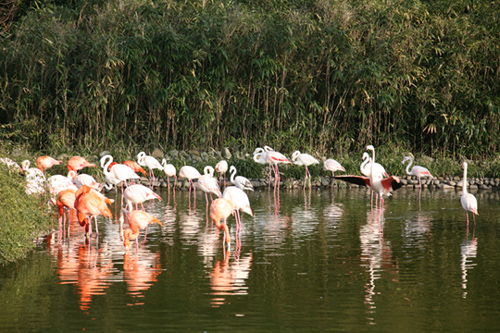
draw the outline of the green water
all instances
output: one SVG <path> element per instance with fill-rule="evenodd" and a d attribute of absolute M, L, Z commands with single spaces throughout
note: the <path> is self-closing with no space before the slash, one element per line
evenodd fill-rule
<path fill-rule="evenodd" d="M 146 210 L 159 218 L 163 226 L 151 225 L 145 243 L 141 241 L 137 252 L 134 243 L 127 255 L 120 237 L 119 224 L 106 219 L 99 219 L 99 241 L 86 246 L 81 228 L 73 224 L 69 240 L 62 232 L 40 241 L 40 247 L 26 260 L 0 269 L 0 331 L 72 332 L 76 331 L 139 332 L 183 331 L 391 331 L 498 331 L 500 327 L 500 277 L 499 192 L 476 192 L 480 214 L 467 231 L 464 211 L 459 203 L 460 192 L 423 190 L 419 201 L 418 191 L 402 189 L 386 200 L 383 212 L 370 208 L 370 193 L 363 189 L 292 191 L 281 191 L 278 207 L 271 192 L 265 190 L 248 193 L 255 217 L 243 215 L 243 228 L 240 238 L 235 237 L 234 217 L 229 218 L 233 240 L 229 251 L 224 251 L 220 232 L 207 220 L 205 198 L 198 190 L 195 208 L 192 199 L 190 209 L 187 192 L 177 191 L 175 200 L 167 191 L 159 192 L 164 200 L 145 204 Z"/>

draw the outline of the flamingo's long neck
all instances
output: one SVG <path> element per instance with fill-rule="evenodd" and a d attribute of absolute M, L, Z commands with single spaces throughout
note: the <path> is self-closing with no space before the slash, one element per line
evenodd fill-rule
<path fill-rule="evenodd" d="M 236 168 L 232 167 L 231 170 L 231 174 L 230 179 L 231 183 L 234 183 L 235 175 L 237 171 Z"/>
<path fill-rule="evenodd" d="M 362 173 L 366 173 L 368 171 L 366 170 L 365 169 L 370 159 L 368 155 L 363 155 L 365 156 L 363 160 L 363 163 L 361 164 L 361 168 L 360 168 Z"/>
<path fill-rule="evenodd" d="M 467 164 L 464 164 L 464 168 L 463 181 L 463 194 L 467 194 L 468 193 L 467 188 Z"/>
<path fill-rule="evenodd" d="M 105 175 L 109 177 L 110 175 L 111 177 L 110 172 L 108 169 L 109 165 L 113 162 L 113 160 L 112 156 L 107 156 L 105 162 L 107 159 L 107 162 L 105 164 L 104 169 L 103 171 Z"/>
<path fill-rule="evenodd" d="M 372 153 L 371 169 L 370 171 L 371 173 L 370 178 L 373 179 L 374 179 L 374 172 L 373 170 L 375 162 L 375 152 L 373 148 Z"/>
<path fill-rule="evenodd" d="M 409 157 L 410 162 L 409 163 L 406 168 L 406 173 L 409 175 L 411 175 L 410 170 L 409 172 L 410 168 L 411 164 L 412 166 L 413 161 L 411 157 Z"/>

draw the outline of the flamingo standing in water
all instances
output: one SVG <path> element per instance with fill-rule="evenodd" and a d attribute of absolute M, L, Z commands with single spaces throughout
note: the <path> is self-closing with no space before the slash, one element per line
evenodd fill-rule
<path fill-rule="evenodd" d="M 292 162 L 296 165 L 305 166 L 306 171 L 305 176 L 304 185 L 304 189 L 305 189 L 308 177 L 309 177 L 309 182 L 311 188 L 311 177 L 310 173 L 308 169 L 308 166 L 315 164 L 319 164 L 320 162 L 315 158 L 309 154 L 304 154 L 297 150 L 292 155 Z"/>
<path fill-rule="evenodd" d="M 227 225 L 227 219 L 234 211 L 234 206 L 231 201 L 224 198 L 218 198 L 211 202 L 210 209 L 210 217 L 212 221 L 216 226 L 220 230 L 224 230 L 224 239 L 227 243 L 230 249 L 230 243 L 231 239 L 228 226 Z M 221 219 L 223 221 L 221 224 Z"/>
<path fill-rule="evenodd" d="M 74 156 L 68 160 L 67 165 L 68 171 L 77 171 L 82 169 L 86 167 L 95 167 L 96 165 L 87 161 L 85 158 L 78 156 Z"/>
<path fill-rule="evenodd" d="M 333 188 L 335 177 L 334 172 L 337 171 L 344 171 L 345 173 L 345 168 L 337 161 L 333 159 L 328 159 L 323 162 L 323 166 L 325 171 L 331 171 L 332 173 L 332 188 Z"/>
<path fill-rule="evenodd" d="M 179 177 L 187 179 L 189 183 L 189 198 L 190 196 L 192 186 L 194 189 L 194 196 L 196 196 L 196 187 L 194 186 L 193 179 L 198 179 L 201 175 L 199 171 L 195 168 L 191 166 L 182 166 L 179 172 Z"/>
<path fill-rule="evenodd" d="M 464 170 L 463 177 L 463 183 L 461 199 L 460 199 L 462 206 L 466 212 L 467 227 L 468 229 L 469 224 L 469 220 L 468 213 L 469 211 L 473 213 L 474 224 L 475 226 L 475 215 L 478 215 L 478 211 L 477 200 L 473 194 L 469 193 L 468 194 L 467 187 L 467 170 L 468 164 L 464 161 L 462 166 Z"/>
<path fill-rule="evenodd" d="M 150 223 L 157 223 L 162 227 L 162 223 L 154 216 L 144 211 L 140 210 L 134 210 L 129 212 L 124 209 L 121 210 L 127 214 L 127 219 L 130 228 L 127 228 L 124 232 L 124 245 L 127 251 L 129 250 L 130 246 L 130 241 L 135 239 L 136 243 L 136 248 L 138 251 L 138 237 L 141 229 L 146 229 Z"/>
<path fill-rule="evenodd" d="M 68 237 L 70 234 L 70 224 L 71 224 L 69 211 L 72 209 L 75 209 L 74 205 L 76 198 L 76 192 L 77 190 L 73 188 L 69 188 L 61 191 L 57 195 L 56 200 L 56 204 L 58 208 L 59 216 L 59 223 L 60 227 L 68 221 Z M 66 216 L 65 211 L 67 211 L 67 219 Z"/>
<path fill-rule="evenodd" d="M 75 196 L 74 208 L 78 211 L 78 219 L 81 226 L 85 226 L 86 234 L 87 238 L 91 236 L 92 230 L 90 219 L 94 217 L 96 229 L 96 233 L 98 234 L 97 217 L 99 215 L 103 215 L 109 218 L 112 218 L 112 214 L 107 205 L 112 203 L 112 201 L 102 195 L 95 192 L 88 186 L 85 185 L 76 191 Z"/>
<path fill-rule="evenodd" d="M 353 175 L 344 175 L 336 176 L 336 178 L 344 181 L 371 188 L 381 199 L 381 208 L 384 202 L 383 197 L 384 194 L 388 196 L 391 195 L 391 192 L 398 189 L 402 187 L 402 185 L 399 178 L 395 176 L 391 176 L 387 178 L 383 178 L 378 174 L 374 171 L 375 165 L 375 153 L 374 148 L 371 144 L 365 148 L 372 151 L 372 157 L 371 172 L 369 177 Z"/>
<path fill-rule="evenodd" d="M 222 184 L 222 180 L 224 177 L 224 188 L 226 187 L 225 174 L 228 170 L 228 162 L 224 160 L 222 160 L 216 164 L 215 169 L 219 174 L 219 183 Z"/>
<path fill-rule="evenodd" d="M 234 209 L 235 217 L 236 221 L 237 231 L 241 230 L 241 219 L 239 211 L 242 211 L 253 217 L 253 212 L 250 206 L 250 203 L 247 195 L 244 191 L 239 188 L 234 186 L 229 186 L 231 187 L 226 188 L 222 196 L 224 198 L 232 202 Z"/>
<path fill-rule="evenodd" d="M 218 197 L 221 197 L 222 195 L 217 179 L 213 177 L 214 172 L 214 168 L 210 166 L 206 166 L 204 169 L 204 174 L 198 177 L 198 185 L 200 188 L 205 194 L 207 204 L 208 206 L 208 197 L 207 193 L 214 194 Z"/>
<path fill-rule="evenodd" d="M 253 185 L 252 184 L 248 178 L 241 176 L 237 176 L 235 177 L 237 170 L 235 166 L 231 166 L 229 172 L 230 170 L 230 181 L 237 187 L 242 190 L 247 190 L 254 191 Z"/>
<path fill-rule="evenodd" d="M 123 164 L 114 164 L 110 169 L 109 167 L 113 162 L 113 157 L 110 155 L 106 155 L 101 158 L 100 163 L 103 170 L 104 175 L 113 183 L 122 183 L 122 194 L 123 192 L 123 183 L 130 179 L 140 179 L 140 177 L 129 167 Z"/>
<path fill-rule="evenodd" d="M 380 178 L 389 177 L 385 169 L 381 164 L 377 163 L 372 163 L 372 159 L 371 158 L 367 152 L 364 152 L 362 158 L 363 162 L 360 167 L 360 169 L 361 173 L 367 177 L 370 177 L 373 169 L 374 175 L 375 177 Z"/>
<path fill-rule="evenodd" d="M 174 165 L 170 164 L 167 164 L 167 163 L 166 159 L 162 159 L 162 163 L 163 169 L 167 177 L 167 183 L 169 188 L 170 186 L 170 180 L 169 182 L 170 177 L 174 177 L 175 178 L 175 182 L 173 187 L 174 195 L 175 198 L 175 189 L 177 181 L 176 169 Z"/>
<path fill-rule="evenodd" d="M 292 164 L 284 155 L 278 152 L 274 151 L 266 151 L 265 158 L 266 163 L 270 165 L 273 169 L 275 174 L 275 190 L 276 190 L 277 185 L 279 190 L 280 176 L 278 164 L 284 163 L 287 164 Z"/>
<path fill-rule="evenodd" d="M 421 177 L 429 177 L 432 179 L 434 178 L 428 169 L 424 167 L 416 165 L 411 168 L 411 172 L 410 169 L 409 169 L 413 162 L 413 159 L 409 156 L 405 156 L 402 162 L 403 166 L 405 162 L 409 160 L 410 161 L 406 168 L 406 173 L 409 175 L 413 175 L 417 177 L 419 182 L 419 188 L 421 188 Z"/>
<path fill-rule="evenodd" d="M 59 160 L 57 160 L 49 156 L 41 156 L 37 158 L 36 163 L 38 168 L 43 172 L 44 172 L 48 169 L 56 165 L 59 165 L 63 162 Z"/>
<path fill-rule="evenodd" d="M 141 204 L 143 211 L 144 209 L 143 203 L 148 200 L 152 200 L 157 199 L 160 201 L 162 200 L 160 196 L 154 192 L 149 188 L 141 184 L 136 184 L 128 186 L 125 190 L 123 194 L 128 211 L 133 211 L 133 204 L 135 204 L 137 210 L 137 204 Z"/>
<path fill-rule="evenodd" d="M 154 169 L 158 169 L 162 171 L 163 171 L 163 167 L 161 164 L 155 157 L 147 155 L 146 154 L 145 152 L 140 152 L 137 156 L 139 165 L 148 167 L 149 171 L 150 179 L 150 187 L 154 186 L 155 182 L 155 180 Z"/>

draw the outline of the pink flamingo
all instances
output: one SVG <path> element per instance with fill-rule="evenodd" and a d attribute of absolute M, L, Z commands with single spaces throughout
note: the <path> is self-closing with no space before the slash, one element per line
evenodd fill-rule
<path fill-rule="evenodd" d="M 413 175 L 417 177 L 419 181 L 419 188 L 421 188 L 421 177 L 429 177 L 432 179 L 434 178 L 428 169 L 424 167 L 416 165 L 411 168 L 411 172 L 409 169 L 413 162 L 413 159 L 409 156 L 405 156 L 402 162 L 403 166 L 405 162 L 409 160 L 410 161 L 406 168 L 406 173 L 409 175 Z"/>
<path fill-rule="evenodd" d="M 464 161 L 462 166 L 464 170 L 463 177 L 463 183 L 461 201 L 462 206 L 466 212 L 467 225 L 467 229 L 469 225 L 469 220 L 468 213 L 469 211 L 473 213 L 474 224 L 475 226 L 475 215 L 478 215 L 478 211 L 477 200 L 473 194 L 469 193 L 468 194 L 467 187 L 467 170 L 468 164 Z"/>
<path fill-rule="evenodd" d="M 220 230 L 224 230 L 224 239 L 227 243 L 230 249 L 230 243 L 231 239 L 228 226 L 227 225 L 227 219 L 234 211 L 234 206 L 232 202 L 224 198 L 219 198 L 211 202 L 210 209 L 210 217 L 212 221 L 216 226 Z M 221 219 L 223 221 L 221 224 Z"/>
<path fill-rule="evenodd" d="M 43 172 L 44 172 L 48 169 L 56 165 L 59 165 L 63 162 L 59 160 L 57 160 L 49 156 L 41 156 L 37 158 L 36 163 L 38 168 Z"/>
<path fill-rule="evenodd" d="M 68 160 L 67 165 L 68 171 L 77 171 L 82 169 L 86 167 L 95 167 L 96 165 L 87 161 L 85 158 L 78 156 L 74 156 Z"/>

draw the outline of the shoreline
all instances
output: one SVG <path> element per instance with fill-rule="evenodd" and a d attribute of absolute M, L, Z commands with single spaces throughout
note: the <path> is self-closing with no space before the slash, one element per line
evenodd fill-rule
<path fill-rule="evenodd" d="M 461 190 L 463 186 L 461 177 L 436 177 L 433 179 L 421 179 L 422 189 L 443 190 Z M 486 178 L 468 178 L 468 189 L 472 191 L 500 191 L 500 178 Z M 303 179 L 288 179 L 280 182 L 280 189 L 303 189 Z M 331 187 L 331 177 L 321 176 L 311 180 L 311 188 L 326 188 Z M 404 176 L 398 176 L 402 184 L 402 188 L 418 188 L 419 181 L 417 177 L 406 175 Z M 260 189 L 268 186 L 268 179 L 263 178 L 259 179 L 250 179 L 254 189 Z M 334 184 L 334 188 L 364 188 L 362 186 L 345 182 L 337 179 Z M 162 177 L 157 177 L 153 188 L 162 188 L 168 188 L 167 179 Z M 183 179 L 178 179 L 176 189 L 188 189 L 188 181 Z M 149 186 L 149 180 L 142 176 L 139 183 L 146 186 Z M 227 187 L 233 185 L 228 178 L 226 180 Z M 171 179 L 171 186 L 175 183 Z"/>

